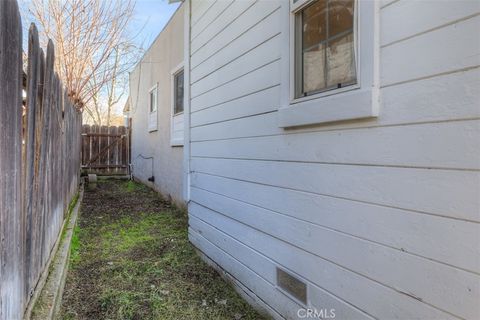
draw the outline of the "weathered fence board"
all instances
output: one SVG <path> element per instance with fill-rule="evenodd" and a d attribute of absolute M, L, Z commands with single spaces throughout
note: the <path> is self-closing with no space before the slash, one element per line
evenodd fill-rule
<path fill-rule="evenodd" d="M 109 164 L 115 164 L 119 163 L 118 159 L 118 145 L 115 145 L 109 152 Z M 118 127 L 114 126 L 110 126 L 109 129 L 109 134 L 113 136 L 108 139 L 110 144 L 111 141 L 113 137 L 114 138 L 118 133 Z M 111 173 L 117 173 L 118 170 L 117 167 L 110 167 L 106 170 Z"/>
<path fill-rule="evenodd" d="M 106 140 L 105 138 L 101 139 L 102 144 L 101 145 L 101 149 L 103 149 L 110 145 L 114 139 L 114 138 L 107 136 Z M 109 154 L 111 151 L 111 149 L 107 149 L 106 152 L 103 153 L 100 159 L 100 163 L 109 163 Z M 102 126 L 101 133 L 107 134 L 108 136 L 109 132 L 109 127 L 107 126 Z"/>
<path fill-rule="evenodd" d="M 68 204 L 76 193 L 79 181 L 80 153 L 81 114 L 75 110 L 54 70 L 54 49 L 52 41 L 48 42 L 46 58 L 39 46 L 38 32 L 33 24 L 30 28 L 28 38 L 28 60 L 26 74 L 26 102 L 23 111 L 22 102 L 22 84 L 24 78 L 22 68 L 22 27 L 16 0 L 2 0 L 0 4 L 0 181 L 0 319 L 21 319 L 25 309 L 51 254 L 53 248 L 61 230 Z"/>
<path fill-rule="evenodd" d="M 121 126 L 117 127 L 113 126 L 107 127 L 108 126 L 87 125 L 83 125 L 82 130 L 82 169 L 89 173 L 94 173 L 102 175 L 117 174 L 127 174 L 129 162 L 129 150 L 128 150 L 130 135 L 128 128 Z"/>
<path fill-rule="evenodd" d="M 25 149 L 26 159 L 25 172 L 26 176 L 25 181 L 25 204 L 26 226 L 26 242 L 25 246 L 26 254 L 26 277 L 25 290 L 28 295 L 31 284 L 35 282 L 33 259 L 33 245 L 38 242 L 38 235 L 34 232 L 34 228 L 38 225 L 36 220 L 34 222 L 36 209 L 38 182 L 38 167 L 39 141 L 36 123 L 41 123 L 41 118 L 42 106 L 41 102 L 43 94 L 40 85 L 44 81 L 41 81 L 44 66 L 41 62 L 42 58 L 38 38 L 38 33 L 35 27 L 31 26 L 29 34 L 28 51 L 28 58 L 29 62 L 27 72 L 28 76 L 27 89 L 27 111 L 25 129 Z"/>
<path fill-rule="evenodd" d="M 23 231 L 19 226 L 23 223 L 21 186 L 22 182 L 22 99 L 21 95 L 22 85 L 22 42 L 21 23 L 16 1 L 0 1 L 0 152 L 0 270 L 0 319 L 15 319 L 25 303 L 24 291 L 23 262 L 23 246 L 19 245 L 23 242 Z"/>

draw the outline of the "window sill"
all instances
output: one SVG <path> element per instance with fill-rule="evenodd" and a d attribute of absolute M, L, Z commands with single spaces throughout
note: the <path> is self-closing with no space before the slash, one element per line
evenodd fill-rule
<path fill-rule="evenodd" d="M 293 104 L 280 108 L 278 112 L 278 123 L 279 127 L 284 128 L 299 126 L 319 124 L 347 120 L 369 118 L 378 116 L 378 90 L 375 90 L 371 89 L 359 89 L 323 97 Z"/>
<path fill-rule="evenodd" d="M 173 147 L 183 147 L 184 145 L 184 143 L 183 139 L 181 140 L 171 140 L 170 144 L 172 148 Z"/>

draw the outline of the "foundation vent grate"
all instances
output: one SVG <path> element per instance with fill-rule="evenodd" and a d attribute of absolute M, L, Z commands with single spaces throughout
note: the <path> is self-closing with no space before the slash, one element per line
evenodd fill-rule
<path fill-rule="evenodd" d="M 277 285 L 282 289 L 295 298 L 304 304 L 306 304 L 307 300 L 307 287 L 305 283 L 297 278 L 291 274 L 277 267 L 276 269 L 277 281 Z"/>

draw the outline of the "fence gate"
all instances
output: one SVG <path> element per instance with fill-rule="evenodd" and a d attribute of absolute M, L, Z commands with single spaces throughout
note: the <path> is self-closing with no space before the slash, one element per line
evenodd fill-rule
<path fill-rule="evenodd" d="M 124 126 L 111 126 L 83 125 L 82 132 L 82 171 L 89 173 L 95 173 L 99 175 L 123 175 L 128 174 L 130 159 L 130 130 Z"/>

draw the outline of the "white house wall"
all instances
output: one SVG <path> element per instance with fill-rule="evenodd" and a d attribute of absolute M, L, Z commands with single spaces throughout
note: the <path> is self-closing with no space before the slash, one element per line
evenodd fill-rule
<path fill-rule="evenodd" d="M 380 8 L 380 74 L 381 104 L 378 118 L 284 130 L 278 126 L 277 111 L 281 104 L 281 83 L 284 64 L 282 32 L 289 21 L 288 1 L 191 1 L 190 62 L 190 239 L 197 247 L 234 277 L 242 288 L 253 291 L 274 317 L 296 318 L 301 305 L 277 288 L 275 268 L 282 267 L 307 283 L 309 305 L 318 308 L 336 308 L 337 319 L 480 319 L 480 147 L 480 65 L 479 1 L 382 1 Z"/>
<path fill-rule="evenodd" d="M 172 129 L 172 78 L 171 71 L 183 62 L 184 46 L 183 40 L 184 22 L 184 10 L 182 5 L 176 12 L 145 54 L 142 59 L 130 75 L 130 94 L 131 108 L 130 115 L 132 119 L 132 151 L 131 156 L 133 167 L 133 175 L 143 182 L 150 185 L 165 195 L 169 195 L 177 202 L 184 203 L 182 178 L 183 168 L 182 162 L 183 156 L 183 146 L 171 146 L 172 134 L 179 134 Z M 147 124 L 150 116 L 149 107 L 149 90 L 158 84 L 158 102 L 156 116 L 157 130 L 150 132 Z M 146 180 L 153 175 L 155 179 L 154 184 Z M 153 159 L 143 159 L 153 157 Z"/>

